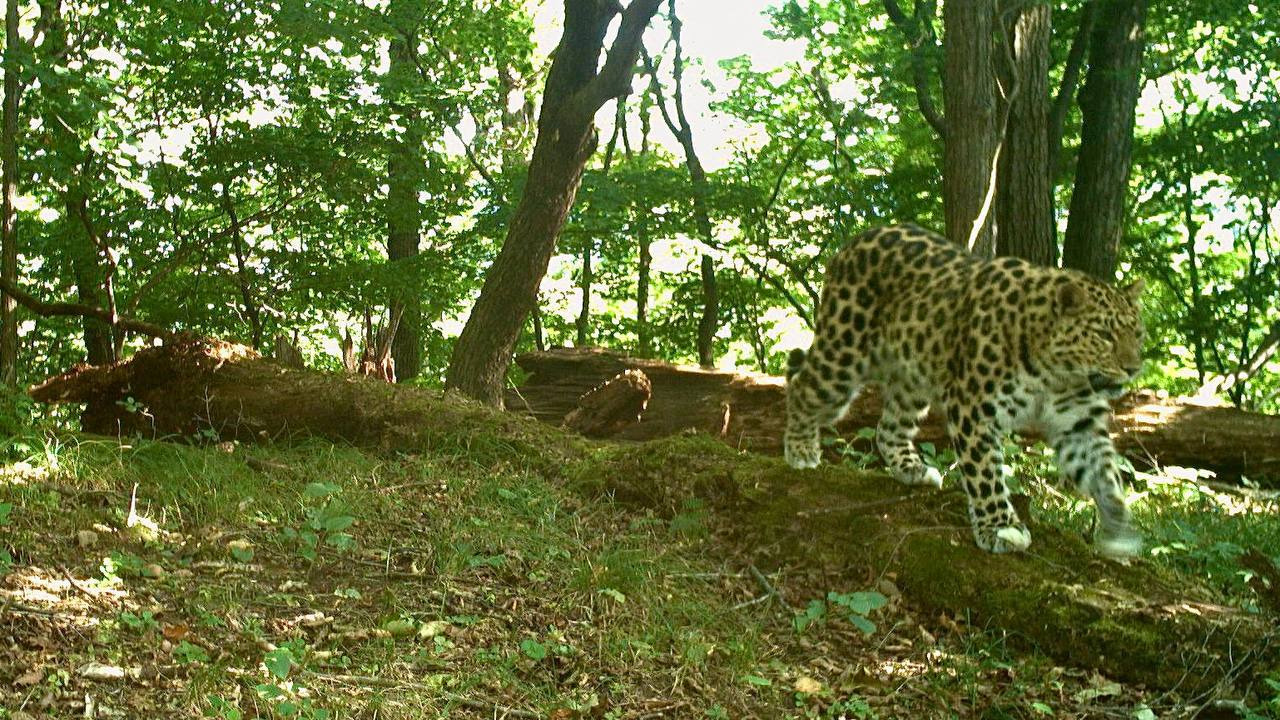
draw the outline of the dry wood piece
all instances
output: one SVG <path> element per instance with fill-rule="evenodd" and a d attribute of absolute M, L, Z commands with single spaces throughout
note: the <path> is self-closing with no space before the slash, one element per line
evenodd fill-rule
<path fill-rule="evenodd" d="M 582 395 L 578 400 L 578 406 L 565 415 L 563 425 L 588 437 L 606 437 L 614 434 L 621 428 L 639 421 L 649 402 L 652 392 L 652 385 L 645 373 L 637 369 L 628 369 L 618 374 L 608 381 Z"/>
<path fill-rule="evenodd" d="M 718 436 L 733 447 L 780 455 L 785 418 L 784 380 L 763 374 L 712 371 L 635 358 L 597 349 L 561 349 L 520 355 L 516 361 L 529 375 L 519 392 L 536 418 L 558 423 L 581 393 L 630 368 L 642 369 L 652 382 L 652 397 L 642 422 L 621 427 L 612 437 L 629 440 L 650 440 L 694 428 Z M 1112 429 L 1118 448 L 1138 466 L 1169 465 L 1206 468 L 1230 479 L 1245 475 L 1255 479 L 1280 477 L 1280 417 L 1211 404 L 1199 398 L 1166 398 L 1140 390 L 1118 400 Z M 855 400 L 837 430 L 848 439 L 861 427 L 875 427 L 882 407 L 878 391 L 871 386 Z M 941 417 L 932 412 L 922 424 L 918 440 L 942 446 L 948 442 Z"/>

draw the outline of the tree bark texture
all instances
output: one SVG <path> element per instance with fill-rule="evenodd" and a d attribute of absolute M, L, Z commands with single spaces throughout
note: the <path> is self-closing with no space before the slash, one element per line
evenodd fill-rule
<path fill-rule="evenodd" d="M 993 161 L 998 148 L 997 87 L 993 59 L 993 41 L 997 11 L 995 0 L 961 0 L 944 4 L 944 51 L 943 90 L 946 127 L 943 174 L 944 215 L 947 236 L 984 258 L 995 255 L 995 215 L 993 205 Z"/>
<path fill-rule="evenodd" d="M 1144 28 L 1148 0 L 1106 0 L 1100 6 L 1089 49 L 1089 66 L 1079 102 L 1082 114 L 1081 142 L 1067 228 L 1064 240 L 1063 266 L 1081 270 L 1107 282 L 1113 281 L 1126 211 L 1136 104 L 1140 89 L 1141 62 L 1145 44 Z"/>
<path fill-rule="evenodd" d="M 579 186 L 584 166 L 598 144 L 592 118 L 605 101 L 629 93 L 631 75 L 639 50 L 642 35 L 661 0 L 632 0 L 624 11 L 616 3 L 603 0 L 565 0 L 564 32 L 548 74 L 538 125 L 538 133 L 523 194 L 511 220 L 502 249 L 487 272 L 481 293 L 455 346 L 445 384 L 496 408 L 502 405 L 505 376 L 518 335 L 536 301 L 538 289 Z M 621 10 L 622 18 L 602 68 L 599 60 L 609 24 Z"/>
<path fill-rule="evenodd" d="M 974 548 L 958 492 L 905 489 L 882 474 L 828 465 L 812 471 L 795 472 L 778 459 L 747 454 L 706 437 L 683 435 L 648 443 L 600 445 L 522 417 L 425 389 L 391 385 L 366 378 L 285 368 L 242 346 L 214 342 L 178 343 L 139 351 L 126 362 L 99 368 L 78 368 L 31 390 L 39 401 L 86 402 L 85 427 L 95 432 L 191 436 L 198 430 L 214 430 L 224 441 L 269 442 L 303 434 L 390 453 L 438 453 L 462 457 L 486 467 L 521 468 L 567 484 L 581 494 L 668 519 L 699 502 L 711 535 L 720 539 L 710 550 L 745 556 L 765 570 L 783 569 L 792 598 L 822 597 L 833 588 L 866 587 L 869 578 L 892 578 L 904 602 L 930 617 L 962 613 L 973 626 L 1004 630 L 1009 642 L 1036 649 L 1060 664 L 1096 670 L 1108 678 L 1160 688 L 1208 690 L 1229 671 L 1240 673 L 1242 687 L 1276 666 L 1274 616 L 1223 607 L 1193 576 L 1179 575 L 1175 581 L 1139 562 L 1131 567 L 1103 561 L 1080 538 L 1053 525 L 1033 525 L 1034 552 L 993 557 Z M 147 407 L 147 416 L 121 407 L 126 396 Z"/>
<path fill-rule="evenodd" d="M 1056 237 L 1053 214 L 1053 187 L 1050 169 L 1049 132 L 1049 92 L 1048 81 L 1052 9 L 1048 3 L 1035 3 L 1024 7 L 1015 14 L 1005 29 L 1006 52 L 1011 66 L 1005 74 L 1005 85 L 1014 95 L 1007 109 L 1008 117 L 1000 156 L 996 200 L 997 255 L 1019 257 L 1043 266 L 1054 266 L 1056 257 Z"/>
<path fill-rule="evenodd" d="M 7 0 L 5 18 L 5 46 L 3 68 L 3 125 L 0 138 L 0 162 L 2 166 L 2 203 L 0 207 L 0 277 L 10 283 L 17 283 L 17 238 L 14 202 L 16 193 L 17 165 L 17 122 L 19 86 L 17 51 L 20 41 L 18 33 L 18 0 Z M 18 344 L 16 301 L 6 294 L 0 293 L 0 385 L 11 386 L 17 383 Z"/>

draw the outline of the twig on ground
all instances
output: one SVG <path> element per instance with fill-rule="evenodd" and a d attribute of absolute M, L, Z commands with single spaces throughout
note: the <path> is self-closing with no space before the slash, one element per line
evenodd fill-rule
<path fill-rule="evenodd" d="M 782 610 L 790 616 L 795 614 L 794 610 L 787 602 L 782 594 L 754 564 L 749 566 L 749 570 L 753 576 L 766 592 L 765 598 L 773 597 Z"/>
<path fill-rule="evenodd" d="M 64 566 L 59 566 L 59 571 L 74 589 L 89 599 L 93 603 L 101 608 L 108 610 L 113 610 L 112 606 L 100 597 L 83 586 L 74 578 Z"/>

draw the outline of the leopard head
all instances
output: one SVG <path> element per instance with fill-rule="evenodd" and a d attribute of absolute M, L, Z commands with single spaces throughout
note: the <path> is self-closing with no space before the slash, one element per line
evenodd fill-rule
<path fill-rule="evenodd" d="M 1141 354 L 1144 332 L 1139 302 L 1143 287 L 1141 279 L 1119 289 L 1073 272 L 1052 288 L 1053 325 L 1041 354 L 1041 366 L 1058 381 L 1071 388 L 1087 386 L 1096 392 L 1118 397 L 1126 383 L 1132 380 L 1141 369 Z"/>

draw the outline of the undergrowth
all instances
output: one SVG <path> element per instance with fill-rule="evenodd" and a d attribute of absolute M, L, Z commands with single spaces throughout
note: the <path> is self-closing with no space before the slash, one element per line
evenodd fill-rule
<path fill-rule="evenodd" d="M 787 577 L 761 573 L 746 559 L 725 552 L 706 511 L 688 502 L 671 517 L 659 517 L 575 491 L 521 463 L 478 463 L 465 454 L 376 455 L 319 441 L 275 448 L 120 440 L 36 430 L 27 419 L 24 445 L 11 444 L 0 477 L 0 612 L 13 640 L 0 654 L 0 718 L 82 715 L 91 702 L 100 714 L 130 717 L 296 718 L 577 717 L 801 718 L 1114 716 L 1143 718 L 1144 695 L 1095 675 L 1008 650 L 998 629 L 970 627 L 961 609 L 944 618 L 917 618 L 896 599 L 891 578 L 863 587 L 832 587 L 819 597 L 780 599 Z M 1215 578 L 1233 597 L 1246 598 L 1247 587 L 1222 543 L 1278 548 L 1273 504 L 1229 505 L 1188 493 L 1189 483 L 1151 479 L 1134 507 L 1158 561 Z M 1027 482 L 1040 520 L 1087 530 L 1089 509 Z M 1013 464 L 1030 473 L 1045 458 L 1028 453 Z M 1276 710 L 1264 694 L 1257 718 Z"/>

